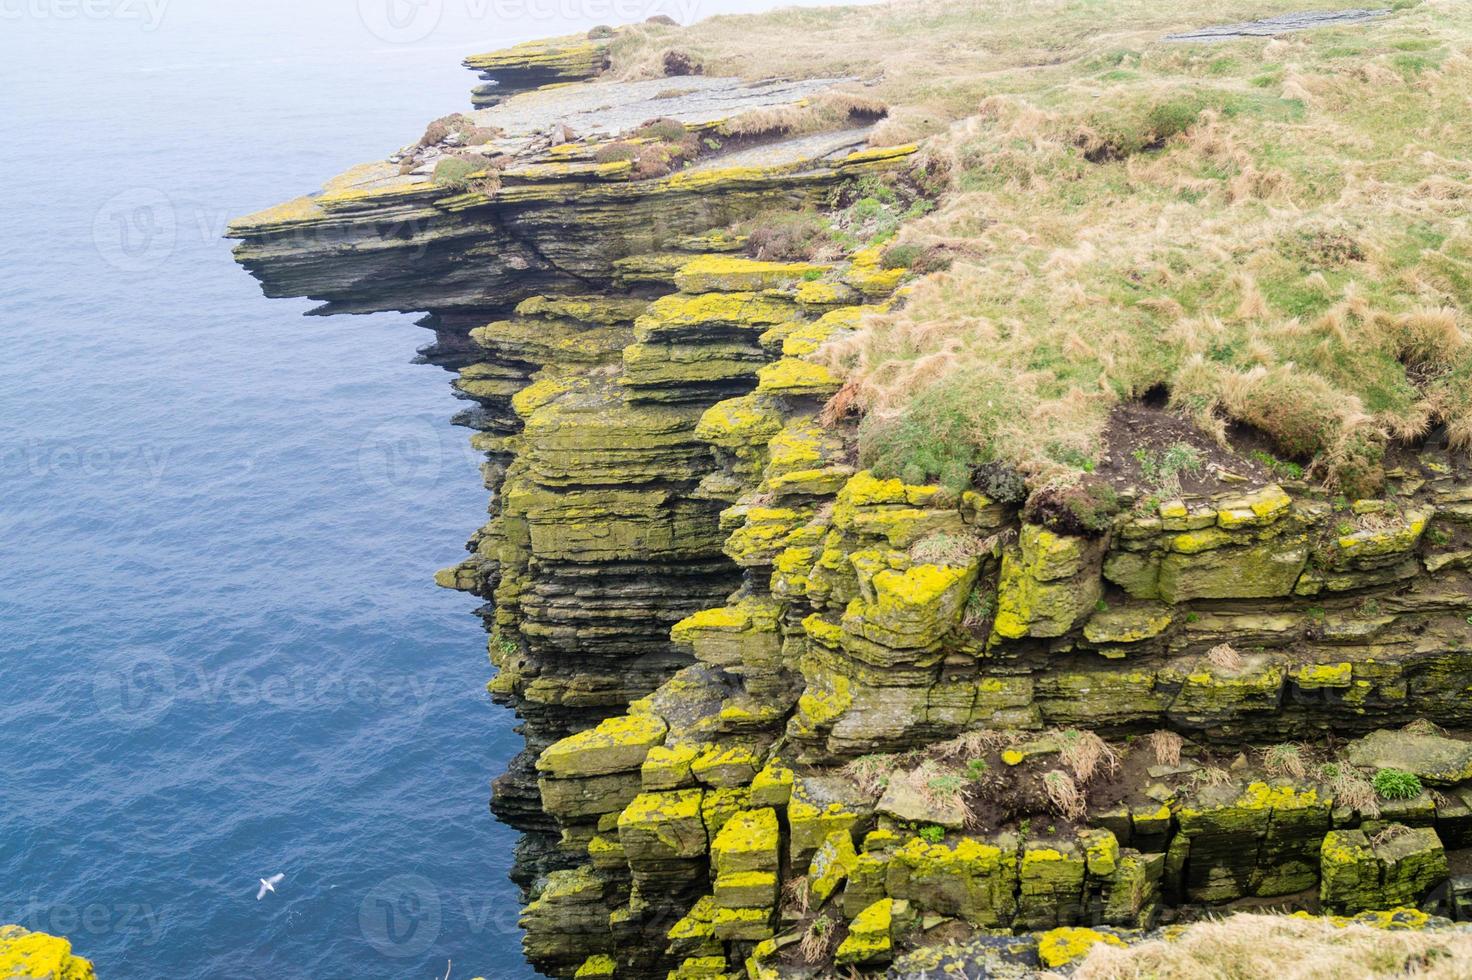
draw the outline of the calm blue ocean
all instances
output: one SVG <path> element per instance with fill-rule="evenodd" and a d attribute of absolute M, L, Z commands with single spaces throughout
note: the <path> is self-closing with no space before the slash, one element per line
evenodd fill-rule
<path fill-rule="evenodd" d="M 685 20 L 753 3 L 480 0 L 0 0 L 0 134 L 7 157 L 0 212 L 0 920 L 67 935 L 107 980 L 439 977 L 523 977 L 515 891 L 505 877 L 515 836 L 487 813 L 488 784 L 518 747 L 512 716 L 487 701 L 484 638 L 471 598 L 434 588 L 430 577 L 484 518 L 485 495 L 442 371 L 410 362 L 428 336 L 403 315 L 303 319 L 309 301 L 264 299 L 220 238 L 227 220 L 320 186 L 322 178 L 409 142 L 431 117 L 466 106 L 473 77 L 457 65 L 463 55 L 525 39 L 665 12 Z M 256 901 L 257 878 L 283 871 L 279 893 Z"/>

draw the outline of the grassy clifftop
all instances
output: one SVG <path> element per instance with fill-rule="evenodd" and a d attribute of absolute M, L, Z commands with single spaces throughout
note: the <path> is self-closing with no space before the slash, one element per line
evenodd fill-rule
<path fill-rule="evenodd" d="M 930 171 L 945 174 L 937 208 L 901 229 L 898 241 L 943 252 L 951 268 L 920 280 L 902 309 L 878 317 L 829 357 L 850 379 L 844 397 L 864 410 L 860 452 L 882 472 L 961 483 L 975 464 L 998 458 L 1039 478 L 1092 469 L 1121 448 L 1105 438 L 1118 403 L 1165 396 L 1206 433 L 1226 442 L 1229 425 L 1245 426 L 1278 457 L 1305 467 L 1350 494 L 1372 494 L 1381 482 L 1387 448 L 1440 431 L 1458 448 L 1472 442 L 1472 368 L 1465 310 L 1472 295 L 1472 242 L 1467 225 L 1472 131 L 1463 124 L 1472 83 L 1472 9 L 1450 0 L 1401 1 L 1366 23 L 1204 43 L 1167 41 L 1168 33 L 1305 9 L 1346 9 L 1345 3 L 1218 2 L 1185 6 L 1156 0 L 1034 1 L 984 4 L 911 3 L 713 19 L 686 30 L 645 26 L 615 41 L 613 71 L 634 75 L 653 70 L 668 49 L 678 49 L 710 71 L 750 75 L 854 73 L 861 91 L 893 106 L 874 141 L 927 137 Z"/>

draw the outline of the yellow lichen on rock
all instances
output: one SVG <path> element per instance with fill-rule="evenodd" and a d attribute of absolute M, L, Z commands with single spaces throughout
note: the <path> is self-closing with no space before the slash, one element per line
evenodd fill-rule
<path fill-rule="evenodd" d="M 1051 968 L 1059 968 L 1075 962 L 1085 956 L 1096 945 L 1101 943 L 1122 948 L 1127 945 L 1123 940 L 1114 935 L 1083 927 L 1060 927 L 1043 933 L 1039 936 L 1038 955 L 1044 966 Z"/>
<path fill-rule="evenodd" d="M 17 925 L 2 925 L 0 929 L 0 977 L 17 980 L 95 980 L 96 976 L 93 965 L 87 960 L 73 954 L 71 943 L 63 938 L 27 930 Z"/>

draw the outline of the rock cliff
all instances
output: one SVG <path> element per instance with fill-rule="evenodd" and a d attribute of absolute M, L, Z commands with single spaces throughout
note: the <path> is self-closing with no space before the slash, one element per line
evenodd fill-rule
<path fill-rule="evenodd" d="M 990 961 L 1064 966 L 1098 943 L 1122 944 L 1165 918 L 1264 901 L 1347 914 L 1409 906 L 1463 918 L 1472 886 L 1456 872 L 1472 840 L 1472 745 L 1450 734 L 1472 722 L 1472 481 L 1462 460 L 1432 449 L 1402 454 L 1380 499 L 1342 500 L 1293 475 L 1220 465 L 1214 482 L 1190 494 L 1089 480 L 1049 500 L 985 473 L 964 490 L 880 478 L 858 466 L 824 346 L 859 330 L 866 315 L 903 303 L 910 271 L 864 242 L 829 262 L 774 262 L 747 257 L 732 224 L 775 208 L 829 207 L 853 181 L 906 170 L 917 147 L 869 147 L 871 111 L 803 135 L 729 125 L 744 113 L 798 109 L 827 93 L 834 80 L 751 82 L 696 76 L 629 82 L 598 80 L 603 49 L 593 40 L 524 46 L 466 61 L 486 76 L 473 112 L 448 117 L 390 160 L 353 169 L 314 194 L 233 223 L 238 258 L 272 296 L 310 295 L 328 312 L 420 311 L 437 336 L 425 356 L 451 371 L 491 497 L 489 519 L 438 583 L 486 598 L 494 695 L 522 718 L 527 749 L 495 784 L 494 812 L 526 833 L 513 876 L 526 888 L 525 954 L 541 972 L 568 977 L 830 976 L 834 966 L 920 972 L 926 952 L 981 942 Z"/>

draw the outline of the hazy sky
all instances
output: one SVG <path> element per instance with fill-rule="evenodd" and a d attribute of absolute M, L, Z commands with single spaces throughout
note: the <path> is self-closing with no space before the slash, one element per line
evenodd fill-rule
<path fill-rule="evenodd" d="M 255 41 L 273 39 L 281 58 L 291 58 L 329 50 L 386 55 L 439 48 L 451 53 L 490 49 L 532 38 L 582 30 L 598 24 L 628 24 L 662 13 L 685 25 L 715 14 L 750 12 L 791 5 L 819 5 L 817 0 L 776 3 L 765 0 L 0 0 L 0 48 L 24 58 L 42 51 L 81 53 L 96 43 L 128 45 L 141 68 L 169 68 L 171 60 L 194 55 L 218 59 L 223 68 L 229 65 L 233 53 L 258 51 Z"/>

